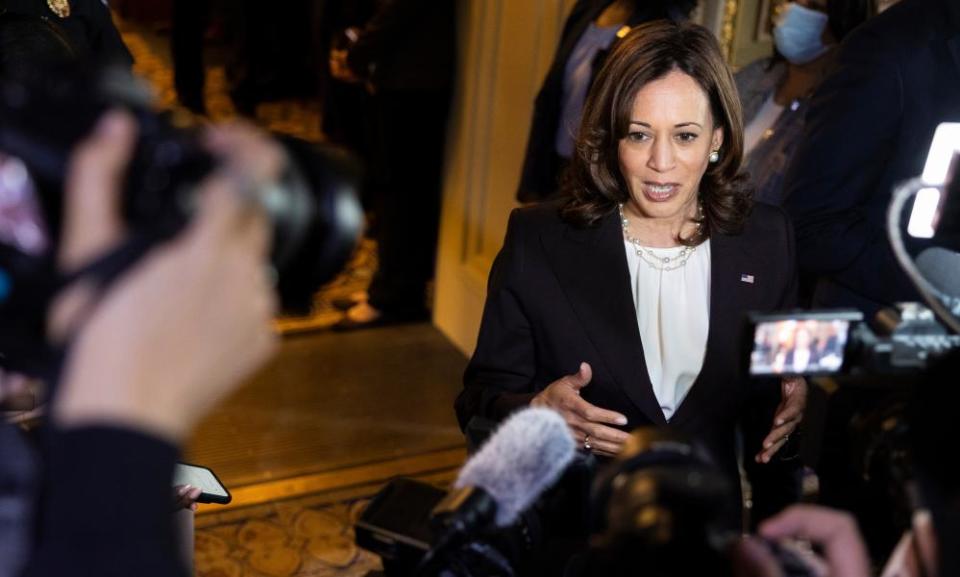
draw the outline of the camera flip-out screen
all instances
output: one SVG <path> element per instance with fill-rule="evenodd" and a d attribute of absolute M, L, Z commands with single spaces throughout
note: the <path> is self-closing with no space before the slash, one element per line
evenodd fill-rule
<path fill-rule="evenodd" d="M 752 348 L 749 357 L 749 371 L 751 375 L 796 375 L 829 374 L 840 372 L 844 365 L 845 356 L 852 326 L 862 318 L 859 313 L 837 312 L 835 313 L 800 313 L 791 316 L 781 315 L 753 315 L 751 320 L 754 327 Z"/>

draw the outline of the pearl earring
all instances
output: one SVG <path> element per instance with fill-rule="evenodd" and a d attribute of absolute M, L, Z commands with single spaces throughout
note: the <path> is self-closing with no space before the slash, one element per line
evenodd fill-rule
<path fill-rule="evenodd" d="M 720 157 L 719 151 L 720 150 L 716 149 L 712 151 L 711 151 L 709 155 L 708 159 L 710 163 L 714 163 L 718 162 Z"/>

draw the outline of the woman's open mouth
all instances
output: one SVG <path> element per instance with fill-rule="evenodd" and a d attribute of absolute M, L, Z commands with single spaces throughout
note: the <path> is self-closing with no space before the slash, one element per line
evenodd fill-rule
<path fill-rule="evenodd" d="M 644 195 L 650 200 L 656 202 L 663 202 L 668 200 L 674 196 L 679 189 L 679 185 L 675 183 L 666 183 L 644 182 L 642 188 Z"/>

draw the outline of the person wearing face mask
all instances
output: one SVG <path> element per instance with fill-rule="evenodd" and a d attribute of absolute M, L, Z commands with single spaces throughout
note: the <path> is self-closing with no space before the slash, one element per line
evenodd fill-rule
<path fill-rule="evenodd" d="M 775 52 L 773 56 L 754 61 L 735 75 L 744 110 L 745 130 L 745 169 L 751 176 L 757 200 L 777 205 L 783 202 L 783 179 L 785 171 L 802 131 L 809 97 L 829 71 L 839 42 L 853 29 L 877 13 L 876 0 L 798 0 L 784 5 L 776 18 L 774 29 Z"/>

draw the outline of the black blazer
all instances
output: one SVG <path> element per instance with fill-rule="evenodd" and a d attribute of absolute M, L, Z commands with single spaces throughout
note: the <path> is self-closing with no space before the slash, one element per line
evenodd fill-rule
<path fill-rule="evenodd" d="M 648 377 L 630 286 L 628 267 L 620 224 L 616 211 L 603 218 L 597 228 L 577 229 L 561 221 L 554 202 L 513 211 L 503 246 L 492 267 L 477 347 L 464 376 L 464 389 L 456 400 L 457 416 L 463 429 L 474 416 L 497 421 L 529 403 L 533 396 L 559 377 L 576 372 L 581 361 L 591 363 L 594 380 L 580 392 L 589 403 L 623 413 L 629 419 L 624 431 L 645 425 L 671 426 L 697 438 L 706 445 L 736 486 L 735 425 L 746 415 L 754 425 L 745 430 L 746 452 L 753 455 L 771 425 L 773 410 L 781 392 L 778 383 L 765 380 L 760 390 L 765 401 L 762 409 L 748 414 L 744 411 L 758 381 L 743 379 L 739 354 L 745 312 L 792 308 L 796 295 L 793 232 L 783 210 L 758 203 L 739 236 L 713 235 L 711 239 L 711 283 L 709 332 L 705 360 L 700 375 L 668 424 L 665 420 Z M 753 276 L 751 283 L 741 275 Z"/>
<path fill-rule="evenodd" d="M 516 196 L 520 202 L 542 201 L 554 195 L 557 191 L 559 178 L 564 162 L 555 152 L 555 140 L 562 110 L 563 84 L 567 61 L 584 32 L 614 0 L 579 0 L 574 6 L 566 20 L 554 58 L 535 101 L 533 115 L 521 177 Z M 666 18 L 680 19 L 688 17 L 689 9 L 662 7 L 667 2 L 638 2 L 639 6 L 634 11 L 626 24 L 631 27 L 647 21 Z M 594 63 L 594 75 L 599 69 L 604 53 Z"/>
<path fill-rule="evenodd" d="M 814 303 L 818 306 L 857 306 L 871 316 L 879 307 L 906 300 L 917 300 L 917 295 L 895 261 L 884 230 L 885 215 L 893 187 L 900 181 L 921 174 L 936 126 L 943 121 L 960 121 L 960 3 L 955 0 L 904 0 L 854 31 L 842 45 L 836 70 L 823 82 L 811 101 L 803 135 L 784 180 L 785 207 L 796 225 L 799 265 L 804 273 L 821 277 Z"/>

